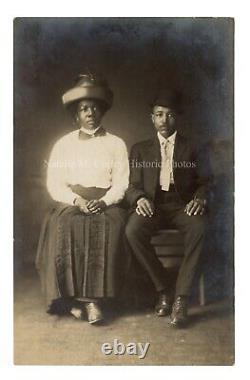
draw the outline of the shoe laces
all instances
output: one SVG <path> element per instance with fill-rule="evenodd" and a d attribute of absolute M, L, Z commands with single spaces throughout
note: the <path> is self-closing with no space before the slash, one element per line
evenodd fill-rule
<path fill-rule="evenodd" d="M 186 300 L 182 297 L 177 297 L 177 298 L 174 305 L 176 311 L 177 310 L 179 312 L 184 312 L 185 310 L 186 304 Z"/>

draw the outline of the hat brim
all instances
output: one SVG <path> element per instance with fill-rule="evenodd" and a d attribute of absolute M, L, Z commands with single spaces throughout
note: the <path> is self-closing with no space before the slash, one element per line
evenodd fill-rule
<path fill-rule="evenodd" d="M 67 91 L 62 97 L 62 101 L 65 106 L 67 106 L 77 101 L 79 101 L 83 99 L 92 99 L 101 101 L 105 103 L 108 109 L 112 106 L 113 100 L 113 95 L 112 91 L 107 88 L 105 88 L 100 86 L 86 87 L 88 86 L 84 87 L 75 87 Z"/>

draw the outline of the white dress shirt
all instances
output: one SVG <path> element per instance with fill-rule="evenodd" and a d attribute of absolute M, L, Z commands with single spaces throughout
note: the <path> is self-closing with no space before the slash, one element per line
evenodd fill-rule
<path fill-rule="evenodd" d="M 127 150 L 126 146 L 122 139 L 107 132 L 105 135 L 94 137 L 84 140 L 79 140 L 79 130 L 75 130 L 58 140 L 54 146 L 51 153 L 48 165 L 47 178 L 47 188 L 51 196 L 54 200 L 72 205 L 76 195 L 72 191 L 69 186 L 78 184 L 87 187 L 98 187 L 106 189 L 110 188 L 105 195 L 101 198 L 107 205 L 116 204 L 122 199 L 128 186 L 129 174 L 129 166 Z"/>
<path fill-rule="evenodd" d="M 158 132 L 158 138 L 160 143 L 161 149 L 161 160 L 160 181 L 160 185 L 162 189 L 162 190 L 167 191 L 169 190 L 169 186 L 174 183 L 173 172 L 173 157 L 174 147 L 176 135 L 177 132 L 174 132 L 171 136 L 166 139 Z"/>

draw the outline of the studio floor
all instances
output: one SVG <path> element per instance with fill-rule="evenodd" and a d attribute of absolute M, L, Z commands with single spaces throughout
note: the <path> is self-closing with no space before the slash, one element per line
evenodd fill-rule
<path fill-rule="evenodd" d="M 234 321 L 232 307 L 226 300 L 203 306 L 194 306 L 190 308 L 190 323 L 187 329 L 176 330 L 170 327 L 168 318 L 157 318 L 151 308 L 143 308 L 138 310 L 128 309 L 108 313 L 106 322 L 100 326 L 91 326 L 85 321 L 79 321 L 70 316 L 62 317 L 51 316 L 46 313 L 40 290 L 39 279 L 33 271 L 15 280 L 15 311 L 14 348 L 15 364 L 20 365 L 232 365 L 234 361 Z M 140 359 L 137 355 L 117 355 L 113 353 L 109 355 L 103 354 L 101 350 L 103 343 L 114 344 L 114 338 L 125 345 L 129 343 L 151 343 L 144 359 Z"/>

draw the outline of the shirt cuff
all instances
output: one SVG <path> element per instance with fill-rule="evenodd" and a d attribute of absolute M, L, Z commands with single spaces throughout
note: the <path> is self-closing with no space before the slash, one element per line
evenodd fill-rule
<path fill-rule="evenodd" d="M 100 202 L 101 200 L 105 202 L 106 206 L 110 206 L 110 205 L 115 203 L 116 202 L 112 202 L 112 200 L 108 197 L 106 195 L 104 196 L 101 198 L 100 197 Z"/>
<path fill-rule="evenodd" d="M 75 206 L 74 202 L 76 198 L 80 197 L 76 194 L 72 192 L 72 193 L 67 194 L 67 197 L 65 197 L 65 201 L 67 201 L 64 203 L 69 203 L 71 205 Z"/>

